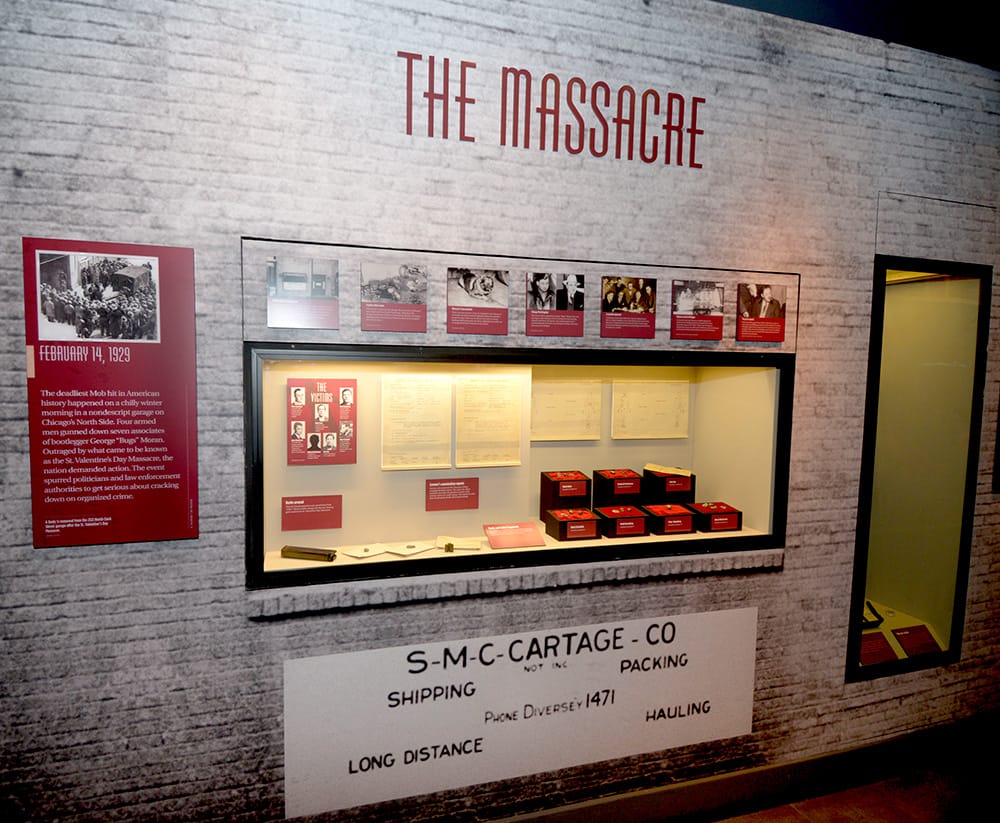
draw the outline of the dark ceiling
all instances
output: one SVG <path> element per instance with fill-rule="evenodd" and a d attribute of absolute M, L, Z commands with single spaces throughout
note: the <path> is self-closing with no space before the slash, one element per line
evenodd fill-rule
<path fill-rule="evenodd" d="M 989 9 L 995 9 L 992 3 L 981 0 L 951 0 L 945 3 L 924 3 L 919 0 L 715 0 L 721 2 L 814 23 L 954 58 L 1000 71 L 1000 34 Z"/>

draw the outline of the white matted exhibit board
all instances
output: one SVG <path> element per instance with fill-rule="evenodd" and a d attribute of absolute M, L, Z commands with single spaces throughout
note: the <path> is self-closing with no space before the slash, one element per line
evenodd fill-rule
<path fill-rule="evenodd" d="M 297 659 L 285 661 L 284 689 L 286 816 L 296 817 L 749 734 L 752 728 L 757 608 L 644 619 Z"/>

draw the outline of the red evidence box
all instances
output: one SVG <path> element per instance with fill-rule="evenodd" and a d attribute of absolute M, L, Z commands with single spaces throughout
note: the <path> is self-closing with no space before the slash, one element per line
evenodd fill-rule
<path fill-rule="evenodd" d="M 742 512 L 723 502 L 702 502 L 688 505 L 695 513 L 694 524 L 697 531 L 708 532 L 738 530 L 742 529 Z"/>
<path fill-rule="evenodd" d="M 694 531 L 694 514 L 692 510 L 680 504 L 656 504 L 643 506 L 648 516 L 650 533 L 658 535 L 671 534 L 689 533 Z"/>
<path fill-rule="evenodd" d="M 595 509 L 601 517 L 600 526 L 603 534 L 608 537 L 646 536 L 649 532 L 649 525 L 647 516 L 640 508 L 630 505 L 617 505 Z"/>
<path fill-rule="evenodd" d="M 563 541 L 598 538 L 600 534 L 598 527 L 601 518 L 588 508 L 574 508 L 572 509 L 559 509 L 546 511 L 543 518 L 548 535 L 558 540 Z"/>
<path fill-rule="evenodd" d="M 593 508 L 631 505 L 637 505 L 641 502 L 642 478 L 638 473 L 630 469 L 606 469 L 594 471 L 593 484 Z"/>
<path fill-rule="evenodd" d="M 591 479 L 580 470 L 541 472 L 539 518 L 545 521 L 545 513 L 550 510 L 567 509 L 589 509 L 591 505 Z"/>
<path fill-rule="evenodd" d="M 667 473 L 644 469 L 641 481 L 642 497 L 643 504 L 692 503 L 695 499 L 696 478 L 694 474 L 685 474 Z"/>

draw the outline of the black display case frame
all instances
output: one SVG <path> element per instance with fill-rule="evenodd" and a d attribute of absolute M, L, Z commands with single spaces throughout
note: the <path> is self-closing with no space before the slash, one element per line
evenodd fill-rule
<path fill-rule="evenodd" d="M 992 297 L 993 268 L 988 265 L 888 255 L 875 255 L 873 270 L 872 319 L 870 335 L 864 422 L 850 615 L 846 652 L 845 681 L 859 682 L 956 663 L 961 658 L 977 496 Z M 968 434 L 961 488 L 954 490 L 962 502 L 960 523 L 954 548 L 955 568 L 951 626 L 941 639 L 945 647 L 897 657 L 894 652 L 872 662 L 863 663 L 863 651 L 866 635 L 889 631 L 889 624 L 869 595 L 869 563 L 874 550 L 870 534 L 875 519 L 873 500 L 877 492 L 876 471 L 880 397 L 883 392 L 882 377 L 886 308 L 887 276 L 893 271 L 916 273 L 918 280 L 930 281 L 956 279 L 975 281 L 978 287 L 974 349 L 970 383 L 967 428 Z M 927 331 L 928 336 L 940 334 L 939 327 Z M 919 622 L 919 618 L 909 617 L 905 622 Z"/>
<path fill-rule="evenodd" d="M 613 366 L 621 361 L 622 351 L 598 349 L 552 349 L 279 343 L 246 341 L 244 347 L 246 462 L 246 584 L 251 590 L 335 582 L 472 573 L 493 570 L 585 563 L 602 563 L 668 556 L 781 548 L 785 542 L 787 514 L 795 355 L 787 352 L 729 352 L 629 350 L 628 357 L 632 365 L 773 369 L 777 376 L 775 408 L 772 506 L 769 531 L 765 534 L 721 534 L 710 538 L 661 540 L 642 538 L 611 542 L 582 553 L 571 543 L 550 548 L 399 559 L 387 562 L 339 566 L 335 563 L 306 568 L 265 570 L 264 485 L 265 476 L 263 414 L 263 369 L 266 362 L 321 361 L 411 362 L 444 364 L 561 365 Z"/>

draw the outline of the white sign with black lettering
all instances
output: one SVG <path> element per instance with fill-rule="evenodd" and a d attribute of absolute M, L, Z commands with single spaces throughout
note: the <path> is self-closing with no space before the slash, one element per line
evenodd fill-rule
<path fill-rule="evenodd" d="M 295 817 L 748 734 L 752 725 L 757 609 L 746 609 L 645 619 L 291 660 L 285 662 L 284 688 L 286 816 Z"/>

